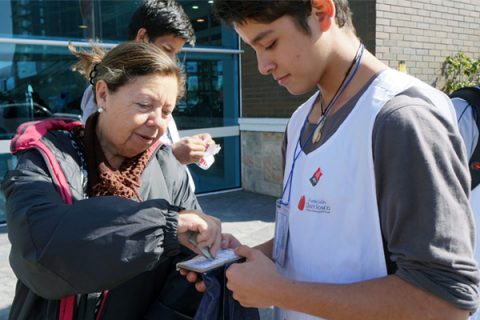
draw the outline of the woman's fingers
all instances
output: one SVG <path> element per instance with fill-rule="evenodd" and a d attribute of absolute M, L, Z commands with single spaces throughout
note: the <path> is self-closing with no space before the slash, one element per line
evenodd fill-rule
<path fill-rule="evenodd" d="M 213 217 L 200 212 L 192 211 L 183 211 L 179 213 L 179 220 L 177 229 L 177 233 L 179 234 L 178 238 L 181 244 L 190 248 L 199 253 L 198 248 L 209 248 L 211 253 L 215 256 L 221 245 L 221 223 L 219 219 Z M 192 248 L 192 244 L 185 243 L 190 240 L 181 234 L 188 231 L 196 232 L 195 236 L 196 248 Z"/>

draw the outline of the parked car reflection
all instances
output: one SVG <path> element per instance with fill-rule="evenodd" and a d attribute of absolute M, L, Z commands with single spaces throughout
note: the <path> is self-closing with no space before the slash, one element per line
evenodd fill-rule
<path fill-rule="evenodd" d="M 30 121 L 51 118 L 60 118 L 58 117 L 80 120 L 81 116 L 77 114 L 67 113 L 54 113 L 47 108 L 37 103 L 33 102 L 34 103 L 16 103 L 0 104 L 0 139 L 11 139 L 15 134 L 17 127 L 23 123 Z"/>
<path fill-rule="evenodd" d="M 69 118 L 77 120 L 80 120 L 80 115 L 69 113 L 54 113 L 46 107 L 34 102 L 29 103 L 12 103 L 0 104 L 0 140 L 7 140 L 13 138 L 14 135 L 18 126 L 25 122 L 50 118 Z M 13 169 L 16 163 L 16 158 L 4 150 L 0 155 L 0 177 L 2 177 L 8 169 Z M 3 194 L 0 194 L 0 225 L 5 223 L 5 200 Z"/>

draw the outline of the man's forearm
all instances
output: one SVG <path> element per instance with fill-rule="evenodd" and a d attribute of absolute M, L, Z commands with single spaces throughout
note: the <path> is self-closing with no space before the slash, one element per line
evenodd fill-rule
<path fill-rule="evenodd" d="M 358 283 L 341 285 L 335 284 L 319 284 L 299 282 L 286 279 L 272 285 L 271 292 L 275 305 L 281 308 L 305 313 L 329 319 L 346 319 L 350 320 L 359 319 L 388 319 L 392 320 L 401 319 L 429 319 L 464 320 L 468 318 L 469 312 L 458 308 L 451 304 L 429 293 L 410 284 L 396 276 L 389 276 L 382 278 Z"/>

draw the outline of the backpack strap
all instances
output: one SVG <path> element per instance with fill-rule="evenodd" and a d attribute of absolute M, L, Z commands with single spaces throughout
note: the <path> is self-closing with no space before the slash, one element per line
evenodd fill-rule
<path fill-rule="evenodd" d="M 462 88 L 454 92 L 450 96 L 450 98 L 460 98 L 465 100 L 472 108 L 474 118 L 476 122 L 477 127 L 480 132 L 480 86 L 476 86 L 472 87 L 468 87 Z M 477 144 L 474 151 L 469 161 L 469 167 L 472 180 L 472 190 L 478 185 L 480 184 L 480 143 Z"/>

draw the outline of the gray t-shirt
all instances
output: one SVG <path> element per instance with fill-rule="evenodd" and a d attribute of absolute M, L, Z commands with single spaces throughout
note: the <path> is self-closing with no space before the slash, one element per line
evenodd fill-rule
<path fill-rule="evenodd" d="M 421 89 L 411 88 L 386 103 L 377 116 L 373 130 L 372 142 L 378 206 L 387 264 L 390 274 L 393 273 L 410 283 L 427 291 L 463 309 L 473 310 L 477 308 L 480 302 L 477 284 L 480 278 L 473 255 L 474 224 L 468 201 L 470 183 L 468 175 L 466 154 L 458 130 L 442 118 L 436 109 L 427 98 L 422 98 Z M 340 109 L 328 117 L 323 128 L 320 141 L 313 145 L 310 138 L 303 151 L 308 154 L 319 147 L 333 135 L 353 109 L 361 96 L 375 78 L 375 75 L 361 90 Z M 301 143 L 309 136 L 315 125 L 307 123 L 303 133 Z M 282 150 L 284 161 L 287 141 L 286 133 Z"/>

